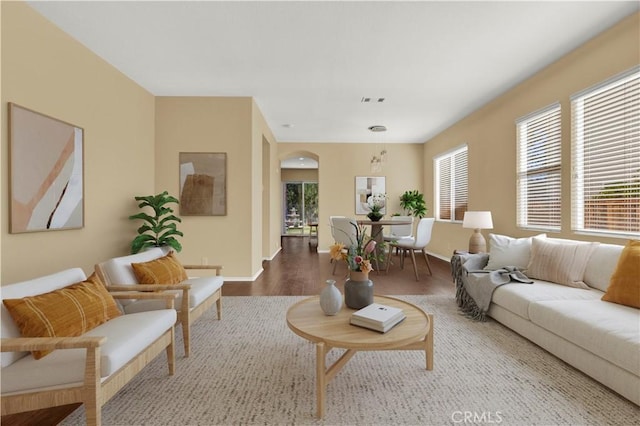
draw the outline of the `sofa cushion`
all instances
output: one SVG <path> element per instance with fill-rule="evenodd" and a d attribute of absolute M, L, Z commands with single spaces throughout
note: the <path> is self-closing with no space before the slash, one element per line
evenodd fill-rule
<path fill-rule="evenodd" d="M 84 336 L 106 336 L 107 340 L 101 347 L 101 378 L 106 378 L 120 369 L 172 327 L 176 321 L 176 312 L 170 308 L 156 311 L 120 316 L 105 323 L 84 334 Z M 1 384 L 2 393 L 21 392 L 38 388 L 56 386 L 69 386 L 81 383 L 84 379 L 86 349 L 68 349 L 55 351 L 46 357 L 39 360 L 27 356 L 2 369 Z"/>
<path fill-rule="evenodd" d="M 496 304 L 525 319 L 529 319 L 529 307 L 530 303 L 539 301 L 560 300 L 598 300 L 602 296 L 602 292 L 592 289 L 581 289 L 535 280 L 533 284 L 523 284 L 511 283 L 498 287 L 493 294 L 492 303 Z"/>
<path fill-rule="evenodd" d="M 583 282 L 591 287 L 605 292 L 609 285 L 611 277 L 617 265 L 619 258 L 624 246 L 611 244 L 604 244 L 600 243 L 594 251 L 588 264 L 585 270 Z"/>
<path fill-rule="evenodd" d="M 583 281 L 584 273 L 591 255 L 599 243 L 563 241 L 534 237 L 532 242 L 531 257 L 526 273 L 529 277 L 577 288 L 589 288 Z"/>
<path fill-rule="evenodd" d="M 189 279 L 184 268 L 175 256 L 173 250 L 166 255 L 150 261 L 139 263 L 132 263 L 131 265 L 139 284 L 177 284 Z"/>
<path fill-rule="evenodd" d="M 189 306 L 192 308 L 201 304 L 206 299 L 222 287 L 224 281 L 222 276 L 213 276 L 207 277 L 190 278 L 183 283 L 187 284 L 191 284 L 191 288 L 189 292 Z M 165 302 L 158 300 L 140 299 L 124 307 L 126 313 L 143 312 L 148 310 L 161 309 L 165 308 Z M 178 290 L 175 292 L 178 296 L 175 302 L 176 309 L 179 310 L 182 302 L 182 291 Z"/>
<path fill-rule="evenodd" d="M 63 271 L 29 280 L 6 285 L 2 286 L 0 293 L 1 299 L 13 299 L 37 295 L 43 293 L 52 291 L 85 280 L 86 276 L 83 270 L 79 268 L 72 268 Z M 14 322 L 9 312 L 3 304 L 0 304 L 0 334 L 2 338 L 7 338 L 20 337 L 20 331 Z M 28 352 L 4 352 L 0 355 L 1 361 L 1 366 L 4 367 L 28 354 Z"/>
<path fill-rule="evenodd" d="M 94 274 L 85 281 L 43 294 L 16 299 L 4 299 L 3 302 L 20 331 L 22 337 L 64 337 L 79 336 L 121 314 L 113 298 Z M 52 351 L 32 351 L 34 358 L 41 359 Z"/>
<path fill-rule="evenodd" d="M 604 302 L 600 300 L 555 300 L 536 302 L 532 303 L 529 310 L 530 318 L 533 323 L 636 375 L 640 375 L 640 310 L 633 308 Z"/>
<path fill-rule="evenodd" d="M 522 238 L 514 238 L 502 235 L 489 233 L 489 260 L 485 270 L 494 270 L 499 269 L 505 266 L 514 266 L 522 270 L 526 269 L 529 263 L 532 243 L 532 237 Z M 547 234 L 540 234 L 538 237 L 544 238 Z"/>
<path fill-rule="evenodd" d="M 621 253 L 616 269 L 611 278 L 610 285 L 601 300 L 633 307 L 640 308 L 640 241 L 629 241 Z"/>
<path fill-rule="evenodd" d="M 134 285 L 139 284 L 136 277 L 131 264 L 145 262 L 159 258 L 166 254 L 161 247 L 155 247 L 133 255 L 122 256 L 110 259 L 100 265 L 106 277 L 107 285 Z M 127 299 L 120 299 L 119 302 L 123 307 L 134 301 Z"/>

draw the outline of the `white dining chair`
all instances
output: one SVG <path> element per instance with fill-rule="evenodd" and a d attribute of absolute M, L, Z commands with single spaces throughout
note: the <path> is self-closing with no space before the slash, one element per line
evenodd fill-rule
<path fill-rule="evenodd" d="M 330 216 L 329 219 L 329 225 L 331 230 L 331 234 L 334 241 L 334 245 L 336 243 L 335 230 L 334 223 L 334 219 L 339 218 L 345 218 L 345 216 Z M 333 260 L 330 256 L 330 262 L 331 264 Z"/>
<path fill-rule="evenodd" d="M 424 257 L 430 276 L 432 272 L 427 254 L 425 250 L 431 239 L 432 229 L 436 218 L 424 218 L 419 221 L 417 226 L 415 238 L 408 238 L 394 242 L 389 242 L 389 251 L 388 256 L 391 256 L 393 248 L 398 248 L 401 253 L 400 265 L 402 269 L 404 265 L 404 258 L 408 251 L 412 260 L 416 281 L 419 281 L 419 279 L 415 257 L 415 251 L 420 250 Z M 390 262 L 387 262 L 387 273 L 389 268 Z"/>
<path fill-rule="evenodd" d="M 414 216 L 392 216 L 390 221 L 404 222 L 401 224 L 392 224 L 390 227 L 390 233 L 384 236 L 383 240 L 388 243 L 411 239 L 413 232 L 413 224 Z"/>

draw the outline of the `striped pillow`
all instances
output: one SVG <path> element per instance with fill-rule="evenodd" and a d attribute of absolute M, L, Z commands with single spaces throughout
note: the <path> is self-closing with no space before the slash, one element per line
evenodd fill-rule
<path fill-rule="evenodd" d="M 551 282 L 572 287 L 587 289 L 589 288 L 583 281 L 584 272 L 591 256 L 599 243 L 594 242 L 555 241 L 552 239 L 547 239 L 536 237 L 532 238 L 531 257 L 526 273 L 528 277 Z"/>
<path fill-rule="evenodd" d="M 188 279 L 188 277 L 184 268 L 174 255 L 173 250 L 168 254 L 160 258 L 151 261 L 140 263 L 132 263 L 131 265 L 139 284 L 178 284 Z"/>
<path fill-rule="evenodd" d="M 113 298 L 93 273 L 87 280 L 82 282 L 47 293 L 18 299 L 5 299 L 3 302 L 15 322 L 23 337 L 70 337 L 79 336 L 121 314 Z M 33 356 L 37 360 L 53 351 L 32 351 Z"/>

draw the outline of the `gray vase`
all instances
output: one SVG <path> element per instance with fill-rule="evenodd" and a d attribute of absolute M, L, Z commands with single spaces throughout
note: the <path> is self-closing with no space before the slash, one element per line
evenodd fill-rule
<path fill-rule="evenodd" d="M 335 315 L 339 312 L 342 307 L 342 295 L 338 289 L 335 285 L 335 280 L 326 280 L 327 286 L 321 291 L 319 299 L 321 308 L 325 314 L 330 316 Z"/>
<path fill-rule="evenodd" d="M 351 271 L 349 279 L 346 280 L 344 289 L 345 293 L 345 303 L 347 307 L 354 309 L 360 309 L 373 303 L 374 299 L 373 288 L 373 282 L 368 279 L 368 275 L 361 272 Z"/>

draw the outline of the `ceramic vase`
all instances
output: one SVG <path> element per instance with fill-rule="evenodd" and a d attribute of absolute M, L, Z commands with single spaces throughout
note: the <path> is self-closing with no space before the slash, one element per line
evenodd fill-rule
<path fill-rule="evenodd" d="M 332 316 L 337 314 L 340 310 L 342 306 L 342 295 L 338 289 L 335 285 L 335 280 L 326 280 L 326 287 L 321 291 L 319 299 L 321 308 L 326 315 Z"/>
<path fill-rule="evenodd" d="M 345 303 L 347 307 L 354 309 L 360 309 L 373 303 L 373 282 L 368 278 L 368 274 L 360 271 L 350 271 L 350 275 L 345 284 Z"/>

